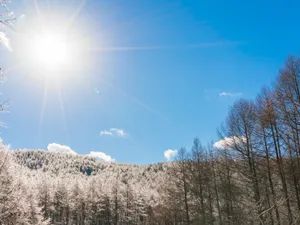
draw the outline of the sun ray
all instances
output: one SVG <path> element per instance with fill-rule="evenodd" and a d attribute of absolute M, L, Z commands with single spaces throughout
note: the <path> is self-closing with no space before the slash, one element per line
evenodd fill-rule
<path fill-rule="evenodd" d="M 172 122 L 169 118 L 157 111 L 145 103 L 139 100 L 139 99 L 132 95 L 126 92 L 120 88 L 103 79 L 102 78 L 102 82 L 107 86 L 117 91 L 123 95 L 127 97 L 137 104 L 138 105 L 146 110 L 151 113 L 169 122 Z"/>
<path fill-rule="evenodd" d="M 41 18 L 41 14 L 38 2 L 37 0 L 34 0 L 34 7 L 36 11 L 38 18 L 39 20 Z"/>
<path fill-rule="evenodd" d="M 84 6 L 87 0 L 81 0 L 80 4 L 79 5 L 76 9 L 72 16 L 70 18 L 67 22 L 64 28 L 65 31 L 68 30 L 69 27 L 72 26 L 72 25 L 80 12 Z"/>
<path fill-rule="evenodd" d="M 37 17 L 37 22 L 38 20 L 40 24 L 38 25 L 42 26 L 39 28 L 44 31 L 48 30 L 47 29 L 47 27 L 45 25 L 43 16 L 39 6 L 38 0 L 34 0 L 34 7 L 36 11 L 38 19 Z"/>
<path fill-rule="evenodd" d="M 60 106 L 62 117 L 63 125 L 63 129 L 66 136 L 67 142 L 69 142 L 70 138 L 69 134 L 68 129 L 66 118 L 65 108 L 62 94 L 62 88 L 58 87 L 58 90 Z M 57 84 L 58 86 L 61 84 Z"/>
<path fill-rule="evenodd" d="M 42 104 L 41 111 L 40 119 L 39 123 L 38 132 L 38 137 L 40 136 L 41 128 L 43 123 L 45 111 L 47 101 L 48 87 L 48 82 L 46 79 L 44 86 L 44 91 Z"/>

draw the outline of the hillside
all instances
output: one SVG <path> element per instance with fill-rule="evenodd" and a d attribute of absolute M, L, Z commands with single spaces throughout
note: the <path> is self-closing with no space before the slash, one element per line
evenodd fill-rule
<path fill-rule="evenodd" d="M 94 158 L 87 156 L 83 156 L 61 153 L 55 153 L 42 150 L 13 150 L 11 155 L 12 161 L 15 162 L 20 173 L 21 170 L 23 182 L 31 189 L 35 191 L 39 205 L 46 216 L 56 223 L 65 220 L 65 215 L 57 215 L 57 210 L 66 207 L 70 210 L 74 206 L 77 216 L 79 215 L 77 210 L 80 210 L 84 203 L 85 207 L 84 213 L 80 211 L 80 216 L 73 220 L 78 222 L 87 220 L 91 224 L 96 224 L 96 221 L 107 221 L 111 220 L 114 214 L 113 210 L 118 211 L 118 221 L 142 221 L 146 219 L 149 212 L 147 211 L 156 206 L 162 200 L 159 191 L 166 178 L 166 172 L 169 166 L 163 163 L 141 166 L 98 161 Z M 63 197 L 61 192 L 66 193 Z M 93 209 L 97 211 L 92 213 Z"/>
<path fill-rule="evenodd" d="M 106 162 L 100 161 L 92 157 L 60 153 L 55 153 L 42 150 L 14 150 L 12 155 L 13 157 L 13 161 L 19 165 L 30 169 L 28 173 L 34 177 L 37 172 L 39 174 L 43 172 L 43 176 L 47 176 L 51 177 L 54 176 L 65 179 L 73 179 L 73 182 L 79 182 L 79 183 L 87 181 L 96 180 L 101 183 L 102 189 L 106 189 L 112 188 L 112 185 L 118 180 L 120 186 L 125 185 L 129 185 L 132 190 L 139 193 L 144 198 L 151 201 L 151 205 L 155 205 L 155 201 L 159 201 L 159 195 L 158 191 L 165 178 L 168 167 L 168 163 L 161 163 L 149 165 L 145 165 L 123 164 L 111 162 Z"/>

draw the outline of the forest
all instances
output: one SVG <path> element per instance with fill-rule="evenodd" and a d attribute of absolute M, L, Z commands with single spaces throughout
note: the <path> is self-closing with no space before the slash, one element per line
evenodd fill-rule
<path fill-rule="evenodd" d="M 282 224 L 300 224 L 300 72 L 300 58 L 292 55 L 285 62 L 272 86 L 262 88 L 255 100 L 238 99 L 229 109 L 227 118 L 218 130 L 220 141 L 202 145 L 199 138 L 195 138 L 191 149 L 181 148 L 173 162 L 144 165 L 134 165 L 100 161 L 88 156 L 81 156 L 64 153 L 55 153 L 42 150 L 9 150 L 2 144 L 0 156 L 0 225 L 26 224 L 35 225 L 50 224 L 77 225 L 124 224 L 128 225 L 157 224 L 165 225 L 172 224 L 230 224 L 234 225 L 247 224 Z"/>

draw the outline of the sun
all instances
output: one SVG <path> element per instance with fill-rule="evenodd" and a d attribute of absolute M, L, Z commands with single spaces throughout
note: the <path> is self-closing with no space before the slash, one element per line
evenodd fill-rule
<path fill-rule="evenodd" d="M 78 24 L 74 24 L 63 22 L 70 20 L 64 16 L 57 13 L 50 13 L 42 13 L 37 17 L 28 17 L 28 21 L 22 23 L 18 23 L 16 27 L 17 32 L 12 36 L 11 43 L 12 55 L 11 59 L 13 64 L 25 74 L 39 80 L 45 80 L 50 83 L 55 83 L 73 78 L 79 78 L 90 68 L 91 56 L 89 49 L 91 49 L 92 43 L 92 37 L 88 35 L 88 28 L 84 27 L 79 27 Z"/>
<path fill-rule="evenodd" d="M 68 56 L 67 44 L 63 39 L 62 35 L 58 35 L 49 33 L 47 34 L 39 35 L 35 37 L 32 44 L 33 56 L 37 63 L 41 63 L 44 66 L 54 69 L 58 67 L 63 66 L 67 61 L 70 56 L 69 54 Z"/>

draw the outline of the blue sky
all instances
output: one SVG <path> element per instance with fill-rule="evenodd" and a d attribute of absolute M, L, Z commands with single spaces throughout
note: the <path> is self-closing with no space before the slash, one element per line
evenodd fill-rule
<path fill-rule="evenodd" d="M 159 0 L 145 1 L 131 0 L 91 1 L 37 1 L 40 13 L 55 18 L 53 24 L 59 26 L 66 25 L 70 36 L 81 40 L 86 44 L 76 64 L 65 69 L 49 83 L 43 71 L 35 71 L 22 64 L 21 53 L 14 41 L 22 36 L 22 32 L 16 33 L 8 31 L 8 36 L 11 40 L 12 52 L 1 49 L 2 69 L 8 71 L 8 81 L 1 85 L 3 95 L 2 100 L 9 99 L 13 102 L 8 112 L 1 115 L 8 128 L 1 128 L 1 135 L 5 143 L 10 143 L 13 148 L 47 149 L 48 144 L 55 143 L 69 147 L 79 154 L 87 154 L 92 151 L 105 153 L 120 162 L 143 164 L 164 161 L 164 151 L 170 149 L 174 150 L 184 146 L 190 148 L 193 138 L 197 136 L 205 143 L 218 139 L 216 130 L 225 119 L 230 105 L 239 97 L 254 99 L 257 93 L 263 85 L 271 84 L 288 54 L 298 54 L 300 36 L 298 14 L 300 3 L 296 1 L 229 1 L 177 1 Z M 27 29 L 35 30 L 35 24 L 39 17 L 34 1 L 23 1 L 13 0 L 9 7 L 18 15 L 24 14 L 26 16 L 18 22 Z"/>

